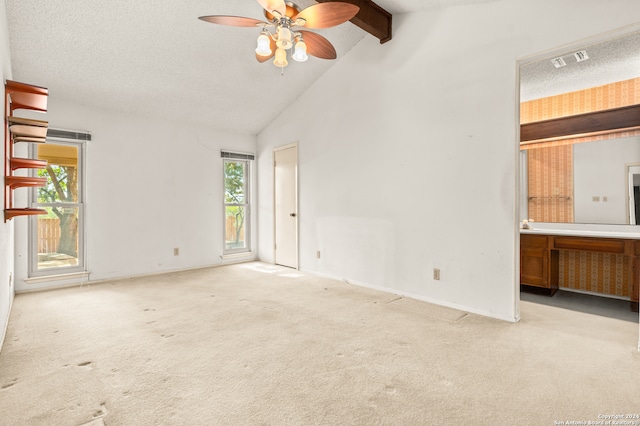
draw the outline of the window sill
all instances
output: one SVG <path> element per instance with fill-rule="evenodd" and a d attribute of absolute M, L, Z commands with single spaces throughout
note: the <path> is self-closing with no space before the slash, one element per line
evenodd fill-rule
<path fill-rule="evenodd" d="M 58 281 L 89 278 L 90 273 L 86 271 L 81 272 L 71 273 L 64 274 L 60 274 L 43 276 L 32 277 L 24 279 L 25 284 L 36 284 L 46 282 Z"/>
<path fill-rule="evenodd" d="M 245 259 L 249 260 L 257 258 L 256 257 L 256 253 L 253 251 L 249 251 L 247 252 L 235 253 L 231 254 L 221 255 L 221 259 L 224 261 L 229 260 L 229 261 L 234 260 Z"/>

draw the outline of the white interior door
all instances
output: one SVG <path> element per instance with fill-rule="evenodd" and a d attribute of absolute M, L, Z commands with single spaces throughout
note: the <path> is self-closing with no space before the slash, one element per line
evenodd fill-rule
<path fill-rule="evenodd" d="M 297 145 L 274 149 L 274 202 L 275 264 L 298 269 L 298 238 L 297 234 L 298 228 L 297 205 Z"/>

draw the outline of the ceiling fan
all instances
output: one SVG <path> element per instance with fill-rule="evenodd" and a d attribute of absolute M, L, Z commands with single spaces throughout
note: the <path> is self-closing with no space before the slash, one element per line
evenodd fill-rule
<path fill-rule="evenodd" d="M 318 29 L 334 27 L 348 21 L 358 13 L 359 7 L 350 3 L 338 2 L 329 2 L 312 5 L 302 10 L 296 4 L 282 0 L 256 0 L 264 9 L 265 21 L 244 17 L 220 15 L 200 16 L 200 20 L 216 24 L 243 27 L 261 27 L 262 29 L 257 41 L 256 58 L 261 63 L 266 61 L 275 56 L 274 65 L 283 68 L 287 66 L 287 51 L 295 47 L 292 57 L 295 61 L 302 62 L 306 61 L 309 55 L 324 59 L 335 59 L 337 55 L 334 46 L 323 36 L 300 28 Z"/>

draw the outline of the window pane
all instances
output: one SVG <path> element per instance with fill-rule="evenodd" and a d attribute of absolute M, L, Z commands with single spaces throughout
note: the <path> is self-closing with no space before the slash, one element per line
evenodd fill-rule
<path fill-rule="evenodd" d="M 247 247 L 245 236 L 245 218 L 246 208 L 243 206 L 226 206 L 225 225 L 225 249 L 229 250 L 246 249 Z"/>
<path fill-rule="evenodd" d="M 49 214 L 37 216 L 37 270 L 63 267 L 78 266 L 79 262 L 78 255 L 78 221 L 79 207 L 43 207 Z"/>
<path fill-rule="evenodd" d="M 49 164 L 46 169 L 38 170 L 38 176 L 47 178 L 47 185 L 39 189 L 37 194 L 39 203 L 78 202 L 79 185 L 78 184 L 78 147 L 66 145 L 59 145 L 48 143 L 37 146 L 37 159 L 47 160 Z"/>
<path fill-rule="evenodd" d="M 225 188 L 225 203 L 230 204 L 244 204 L 246 194 L 245 187 L 246 175 L 245 168 L 246 162 L 225 161 L 224 164 Z"/>

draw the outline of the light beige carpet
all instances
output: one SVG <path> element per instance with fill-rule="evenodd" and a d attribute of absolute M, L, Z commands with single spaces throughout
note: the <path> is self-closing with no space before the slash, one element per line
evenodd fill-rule
<path fill-rule="evenodd" d="M 0 424 L 5 425 L 511 425 L 553 425 L 555 421 L 594 421 L 605 415 L 640 412 L 640 360 L 637 324 L 522 302 L 522 321 L 515 325 L 259 263 L 252 263 L 119 281 L 69 289 L 17 295 L 0 361 Z"/>

